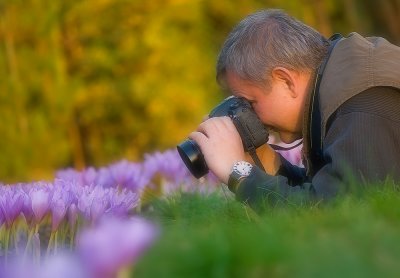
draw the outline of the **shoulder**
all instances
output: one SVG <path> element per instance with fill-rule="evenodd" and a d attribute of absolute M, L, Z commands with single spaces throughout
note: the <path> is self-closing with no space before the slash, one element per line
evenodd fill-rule
<path fill-rule="evenodd" d="M 371 148 L 371 144 L 383 146 L 387 149 L 391 143 L 395 145 L 391 146 L 398 151 L 394 152 L 398 158 L 400 142 L 400 90 L 389 87 L 373 87 L 362 92 L 346 101 L 337 109 L 328 122 L 326 135 L 324 138 L 324 147 L 332 146 L 333 144 L 337 144 L 349 146 L 359 149 L 363 145 L 366 149 Z M 353 152 L 352 148 L 348 148 L 348 151 Z"/>
<path fill-rule="evenodd" d="M 400 89 L 392 87 L 386 86 L 376 86 L 368 89 L 354 96 L 342 104 L 337 110 L 336 115 L 342 115 L 354 112 L 362 112 L 366 113 L 373 114 L 396 121 L 400 121 Z"/>
<path fill-rule="evenodd" d="M 347 101 L 360 93 L 376 87 L 377 88 L 388 87 L 400 88 L 400 63 L 398 62 L 400 58 L 400 48 L 379 37 L 372 38 L 364 38 L 358 34 L 354 33 L 348 37 L 343 39 L 337 43 L 328 62 L 323 76 L 321 80 L 320 91 L 321 98 L 320 105 L 323 130 L 324 131 L 328 120 L 335 111 Z"/>

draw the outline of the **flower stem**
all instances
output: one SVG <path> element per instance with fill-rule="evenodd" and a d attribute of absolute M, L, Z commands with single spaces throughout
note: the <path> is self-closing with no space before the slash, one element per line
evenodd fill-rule
<path fill-rule="evenodd" d="M 50 235 L 50 236 L 46 252 L 46 257 L 48 257 L 50 253 L 51 246 L 54 240 L 55 231 L 52 231 Z"/>
<path fill-rule="evenodd" d="M 24 252 L 23 258 L 25 259 L 28 251 L 28 249 L 31 243 L 34 232 L 35 232 L 35 228 L 33 226 L 32 229 L 30 229 L 28 236 L 28 238 L 26 246 Z"/>
<path fill-rule="evenodd" d="M 69 242 L 70 246 L 70 250 L 72 251 L 74 246 L 74 242 L 75 238 L 74 239 L 75 235 L 75 230 L 76 229 L 72 228 L 70 230 L 70 244 Z"/>
<path fill-rule="evenodd" d="M 39 265 L 41 260 L 40 243 L 40 241 L 39 241 L 37 246 L 35 246 L 35 250 L 36 249 L 34 253 L 35 253 L 36 259 L 37 264 Z M 36 224 L 35 227 L 35 231 L 34 235 L 35 237 L 37 236 L 39 240 L 40 240 L 39 233 L 38 235 L 39 228 L 39 224 Z"/>
<path fill-rule="evenodd" d="M 8 256 L 9 242 L 11 230 L 11 226 L 8 228 L 6 228 L 5 241 L 5 248 L 4 252 L 5 254 L 4 253 L 5 259 L 5 263 L 7 266 Z"/>
<path fill-rule="evenodd" d="M 64 220 L 64 222 L 61 229 L 61 243 L 64 247 L 65 246 L 65 242 L 67 237 L 68 231 L 68 226 L 65 222 Z"/>
<path fill-rule="evenodd" d="M 58 230 L 55 231 L 54 242 L 54 251 L 55 255 L 57 253 L 58 243 L 57 244 L 58 238 Z"/>
<path fill-rule="evenodd" d="M 13 232 L 12 233 L 13 239 L 14 249 L 18 258 L 19 255 L 19 251 L 18 238 L 19 227 L 16 227 L 14 224 L 13 228 Z"/>

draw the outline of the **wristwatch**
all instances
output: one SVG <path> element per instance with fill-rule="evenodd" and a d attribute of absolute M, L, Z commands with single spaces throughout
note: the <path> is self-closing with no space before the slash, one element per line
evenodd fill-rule
<path fill-rule="evenodd" d="M 233 166 L 232 171 L 229 177 L 228 184 L 228 188 L 233 192 L 235 192 L 241 181 L 245 178 L 249 176 L 252 170 L 253 166 L 253 165 L 248 162 L 244 161 L 237 161 Z"/>

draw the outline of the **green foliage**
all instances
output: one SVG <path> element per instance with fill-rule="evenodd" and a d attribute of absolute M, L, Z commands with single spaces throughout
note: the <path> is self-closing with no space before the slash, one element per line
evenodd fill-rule
<path fill-rule="evenodd" d="M 310 205 L 295 207 L 272 207 L 266 212 L 260 215 L 252 214 L 250 209 L 222 194 L 213 194 L 208 196 L 188 195 L 176 196 L 155 204 L 151 217 L 160 223 L 162 230 L 161 238 L 132 270 L 132 277 L 357 277 L 395 277 L 400 270 L 397 262 L 400 258 L 399 240 L 400 224 L 400 192 L 394 187 L 387 187 L 383 189 L 374 189 L 360 196 L 347 196 L 329 204 Z"/>
<path fill-rule="evenodd" d="M 146 152 L 173 147 L 192 131 L 205 115 L 223 96 L 216 85 L 214 67 L 219 48 L 231 28 L 245 15 L 261 8 L 272 7 L 282 8 L 313 26 L 328 36 L 335 31 L 346 33 L 355 30 L 383 33 L 400 42 L 398 24 L 392 24 L 398 10 L 392 0 L 375 7 L 374 1 L 363 1 L 325 0 L 282 1 L 276 0 L 263 1 L 257 0 L 222 1 L 200 0 L 193 1 L 173 0 L 131 1 L 121 0 L 48 1 L 44 0 L 2 0 L 0 4 L 0 135 L 0 181 L 17 181 L 50 177 L 54 169 L 72 166 L 79 169 L 88 166 L 100 166 L 121 158 L 138 159 Z"/>

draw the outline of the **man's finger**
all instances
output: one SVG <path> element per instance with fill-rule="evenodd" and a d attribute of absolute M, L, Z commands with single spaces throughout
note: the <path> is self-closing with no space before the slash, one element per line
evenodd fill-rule
<path fill-rule="evenodd" d="M 189 138 L 195 141 L 200 146 L 204 144 L 206 144 L 207 139 L 208 140 L 207 136 L 204 133 L 196 131 L 191 133 L 190 132 Z"/>

